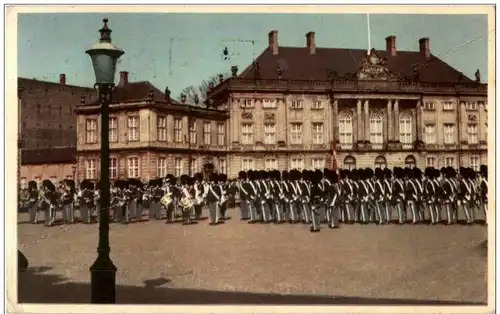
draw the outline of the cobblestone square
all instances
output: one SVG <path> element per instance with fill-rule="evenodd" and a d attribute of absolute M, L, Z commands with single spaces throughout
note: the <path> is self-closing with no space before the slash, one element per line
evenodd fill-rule
<path fill-rule="evenodd" d="M 481 225 L 435 225 L 342 225 L 340 229 L 333 230 L 323 227 L 320 233 L 309 233 L 309 225 L 295 224 L 249 224 L 239 220 L 239 213 L 230 209 L 231 219 L 224 224 L 210 227 L 205 219 L 194 225 L 170 224 L 155 220 L 127 225 L 113 223 L 110 228 L 111 254 L 117 269 L 117 303 L 172 303 L 321 304 L 367 304 L 430 303 L 437 302 L 481 304 L 487 302 L 487 263 L 486 250 L 482 246 L 486 236 L 486 227 Z M 19 274 L 19 302 L 90 303 L 90 274 L 88 269 L 97 256 L 98 225 L 61 225 L 50 228 L 29 224 L 26 214 L 20 214 L 18 227 L 19 249 L 29 258 L 30 270 Z"/>

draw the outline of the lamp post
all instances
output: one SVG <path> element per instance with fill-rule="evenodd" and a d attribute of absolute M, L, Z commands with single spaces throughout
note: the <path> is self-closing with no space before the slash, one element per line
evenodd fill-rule
<path fill-rule="evenodd" d="M 110 256 L 109 235 L 109 207 L 110 203 L 109 160 L 109 105 L 111 101 L 112 90 L 114 86 L 114 81 L 117 59 L 125 53 L 115 45 L 111 43 L 111 39 L 110 35 L 112 31 L 107 26 L 108 18 L 103 19 L 104 25 L 99 31 L 101 35 L 100 41 L 90 48 L 86 52 L 91 58 L 96 78 L 95 88 L 98 89 L 99 99 L 101 106 L 101 133 L 100 198 L 99 241 L 97 250 L 98 254 L 97 258 L 90 268 L 91 276 L 91 303 L 104 304 L 110 304 L 115 303 L 115 289 L 116 267 L 111 260 Z"/>

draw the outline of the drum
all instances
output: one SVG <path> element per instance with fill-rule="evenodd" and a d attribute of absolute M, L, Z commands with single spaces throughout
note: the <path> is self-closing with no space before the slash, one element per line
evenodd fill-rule
<path fill-rule="evenodd" d="M 172 201 L 172 196 L 171 198 L 172 193 L 168 193 L 170 194 L 166 194 L 161 198 L 160 202 L 163 206 L 167 207 Z"/>

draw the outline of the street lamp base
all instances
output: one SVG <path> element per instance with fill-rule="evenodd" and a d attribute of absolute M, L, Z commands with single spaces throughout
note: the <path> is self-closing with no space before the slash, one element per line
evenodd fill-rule
<path fill-rule="evenodd" d="M 109 256 L 98 256 L 94 264 L 90 267 L 91 277 L 91 304 L 114 304 L 115 302 L 116 273 L 117 269 L 111 260 Z"/>

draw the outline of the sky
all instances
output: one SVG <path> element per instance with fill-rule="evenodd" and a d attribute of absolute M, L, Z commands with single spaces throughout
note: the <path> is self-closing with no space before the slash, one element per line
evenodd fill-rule
<path fill-rule="evenodd" d="M 95 79 L 90 59 L 84 52 L 100 39 L 98 31 L 102 26 L 102 19 L 107 16 L 113 42 L 125 51 L 118 64 L 115 82 L 119 80 L 118 71 L 129 71 L 129 81 L 149 81 L 161 90 L 168 86 L 174 96 L 178 97 L 182 89 L 190 85 L 196 86 L 205 79 L 220 73 L 230 73 L 231 65 L 237 65 L 241 71 L 268 46 L 268 31 L 277 30 L 279 46 L 291 46 L 306 47 L 306 32 L 312 31 L 316 32 L 316 47 L 368 49 L 368 31 L 366 14 L 229 14 L 167 13 L 31 13 L 19 15 L 18 34 L 18 76 L 58 82 L 60 73 L 65 73 L 67 85 L 92 86 Z M 482 82 L 487 80 L 487 15 L 434 15 L 370 14 L 370 35 L 372 48 L 385 51 L 385 37 L 395 34 L 397 50 L 418 51 L 418 40 L 423 37 L 430 38 L 430 51 L 472 79 L 477 68 L 481 71 Z M 225 61 L 221 55 L 226 46 L 231 58 Z"/>

